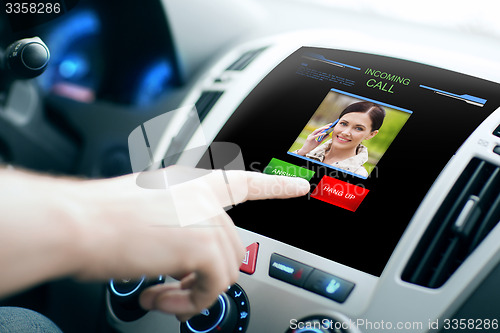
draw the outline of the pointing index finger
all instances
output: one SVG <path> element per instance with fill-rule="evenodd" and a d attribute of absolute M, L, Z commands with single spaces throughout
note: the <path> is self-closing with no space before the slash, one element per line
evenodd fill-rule
<path fill-rule="evenodd" d="M 226 206 L 238 204 L 250 200 L 254 200 L 273 199 L 277 198 L 281 199 L 297 197 L 307 194 L 310 189 L 310 185 L 307 180 L 297 177 L 293 177 L 273 175 L 264 174 L 256 172 L 236 171 L 225 171 L 226 181 L 226 186 L 231 198 Z"/>

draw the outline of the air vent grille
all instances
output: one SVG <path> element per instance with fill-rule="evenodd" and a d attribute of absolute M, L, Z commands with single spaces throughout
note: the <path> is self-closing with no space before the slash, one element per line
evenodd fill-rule
<path fill-rule="evenodd" d="M 224 91 L 203 91 L 196 103 L 195 102 L 196 109 L 198 113 L 200 121 L 202 121 L 210 111 L 222 95 Z"/>
<path fill-rule="evenodd" d="M 479 159 L 475 157 L 468 165 L 453 187 L 434 217 L 403 273 L 402 280 L 430 288 L 437 288 L 442 286 L 468 256 L 497 224 L 500 219 L 500 167 Z"/>
<path fill-rule="evenodd" d="M 191 112 L 176 136 L 172 139 L 162 162 L 162 167 L 166 167 L 175 164 L 180 156 L 180 152 L 182 152 L 195 132 L 199 127 L 200 122 L 204 119 L 222 95 L 224 91 L 203 91 L 195 104 L 197 115 Z"/>
<path fill-rule="evenodd" d="M 226 70 L 238 71 L 242 71 L 243 70 L 261 53 L 267 48 L 265 47 L 257 49 L 249 51 L 248 51 L 242 54 L 240 58 L 230 65 Z"/>

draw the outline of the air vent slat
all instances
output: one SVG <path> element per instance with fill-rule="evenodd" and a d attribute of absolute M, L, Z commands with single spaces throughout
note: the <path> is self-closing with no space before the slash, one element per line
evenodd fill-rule
<path fill-rule="evenodd" d="M 499 192 L 498 191 L 498 187 L 500 179 L 500 168 L 496 168 L 492 173 L 491 175 L 484 186 L 479 196 L 484 198 L 488 196 L 494 195 Z"/>
<path fill-rule="evenodd" d="M 498 194 L 496 198 L 493 202 L 492 209 L 486 215 L 480 225 L 477 232 L 472 241 L 468 252 L 471 253 L 477 246 L 486 236 L 491 229 L 499 222 L 500 210 L 500 194 Z"/>
<path fill-rule="evenodd" d="M 176 136 L 172 138 L 168 149 L 162 161 L 162 167 L 166 167 L 175 164 L 180 156 L 180 154 L 186 146 L 191 138 L 199 127 L 199 123 L 204 119 L 222 95 L 224 91 L 203 91 L 195 104 L 196 109 L 198 116 L 191 112 Z"/>
<path fill-rule="evenodd" d="M 450 243 L 442 257 L 439 264 L 432 274 L 428 284 L 429 287 L 434 288 L 442 284 L 442 277 L 447 275 L 447 274 L 451 269 L 453 265 L 456 260 L 458 252 L 460 239 L 456 236 Z"/>
<path fill-rule="evenodd" d="M 264 51 L 267 47 L 263 47 L 255 50 L 248 51 L 243 54 L 233 63 L 225 70 L 240 71 L 241 71 L 245 69 L 258 55 Z"/>
<path fill-rule="evenodd" d="M 432 288 L 440 287 L 497 224 L 500 219 L 500 168 L 488 162 L 475 158 L 467 166 L 452 188 L 433 218 L 403 273 L 402 280 Z"/>
<path fill-rule="evenodd" d="M 224 93 L 221 91 L 204 91 L 200 96 L 196 103 L 195 102 L 196 109 L 198 113 L 200 121 L 202 121 L 210 111 L 222 95 Z"/>

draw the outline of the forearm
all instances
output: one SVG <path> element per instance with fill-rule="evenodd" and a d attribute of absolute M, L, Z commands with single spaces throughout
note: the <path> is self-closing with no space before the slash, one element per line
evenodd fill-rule
<path fill-rule="evenodd" d="M 222 207 L 250 200 L 293 197 L 306 194 L 309 190 L 309 183 L 302 179 L 231 170 L 225 174 L 230 184 L 219 172 L 199 177 L 199 171 L 189 168 L 173 167 L 147 174 L 150 181 L 163 183 L 167 179 L 187 179 L 181 183 L 162 190 L 145 189 L 137 185 L 136 174 L 112 179 L 84 181 L 35 175 L 24 172 L 0 169 L 0 297 L 48 280 L 65 276 L 71 276 L 82 279 L 136 278 L 142 275 L 155 276 L 166 274 L 181 277 L 191 276 L 195 282 L 184 285 L 161 310 L 181 314 L 193 314 L 212 304 L 216 297 L 237 279 L 244 249 L 233 223 Z M 164 300 L 165 294 L 159 293 L 142 301 L 147 308 L 157 308 L 157 296 Z M 186 227 L 194 223 L 203 224 L 203 228 Z M 179 308 L 179 296 L 186 306 Z M 227 197 L 228 185 L 231 189 L 232 197 Z"/>
<path fill-rule="evenodd" d="M 68 180 L 58 179 L 34 175 L 23 171 L 0 169 L 0 265 L 1 269 L 0 278 L 0 297 L 4 296 L 44 281 L 70 274 L 78 270 L 79 255 L 78 248 L 79 228 L 72 218 L 74 214 L 71 202 L 66 189 Z"/>
<path fill-rule="evenodd" d="M 150 266 L 143 270 L 140 264 L 141 258 L 136 258 L 141 247 L 145 248 L 148 240 L 153 243 L 164 243 L 159 237 L 159 233 L 149 225 L 165 224 L 168 220 L 165 211 L 169 206 L 158 192 L 139 188 L 135 183 L 135 177 L 130 176 L 106 180 L 81 180 L 35 174 L 22 171 L 0 169 L 0 298 L 37 284 L 61 277 L 70 276 L 81 279 L 106 279 L 114 277 L 136 277 L 143 273 L 162 274 L 162 265 L 158 264 L 152 272 Z M 136 245 L 136 239 L 144 242 Z M 149 213 L 145 213 L 141 207 Z"/>

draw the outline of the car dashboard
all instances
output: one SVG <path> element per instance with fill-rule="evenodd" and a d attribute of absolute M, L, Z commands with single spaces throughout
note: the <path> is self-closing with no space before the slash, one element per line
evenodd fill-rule
<path fill-rule="evenodd" d="M 182 326 L 171 316 L 155 313 L 128 316 L 117 300 L 121 298 L 112 288 L 107 297 L 110 320 L 122 332 L 177 330 L 184 332 L 265 332 L 372 332 L 396 330 L 412 332 L 422 332 L 454 326 L 453 316 L 485 278 L 496 268 L 498 260 L 498 207 L 500 120 L 497 84 L 455 72 L 396 58 L 337 48 L 327 38 L 335 32 L 305 31 L 250 42 L 235 48 L 209 69 L 187 97 L 176 118 L 169 125 L 163 137 L 154 142 L 145 134 L 157 161 L 210 168 L 203 145 L 211 146 L 215 165 L 218 143 L 231 142 L 239 146 L 246 170 L 307 178 L 312 185 L 308 197 L 283 201 L 252 202 L 236 206 L 228 212 L 239 228 L 241 238 L 248 247 L 237 290 L 229 289 L 228 298 L 245 293 L 245 307 L 223 313 L 224 318 L 234 316 L 241 320 L 232 328 L 194 319 L 194 326 Z M 320 124 L 333 122 L 345 106 L 358 101 L 375 102 L 386 109 L 383 143 L 369 145 L 369 150 L 379 151 L 370 160 L 370 175 L 364 176 L 299 155 L 296 151 L 304 135 Z M 469 325 L 496 327 L 495 317 L 467 318 Z M 192 131 L 187 130 L 193 105 L 201 121 Z M 184 141 L 182 148 L 175 146 L 175 160 L 171 159 L 171 144 Z M 153 163 L 136 161 L 138 170 Z M 231 169 L 233 164 L 228 163 L 221 168 Z M 145 144 L 134 146 L 140 151 Z"/>
<path fill-rule="evenodd" d="M 94 178 L 102 178 L 174 165 L 227 170 L 243 170 L 308 179 L 312 189 L 304 198 L 246 202 L 228 210 L 247 249 L 238 280 L 207 309 L 183 324 L 172 315 L 141 309 L 137 296 L 147 287 L 173 279 L 167 276 L 147 277 L 137 280 L 112 280 L 81 297 L 77 318 L 100 317 L 109 331 L 125 333 L 140 332 L 250 332 L 324 333 L 333 332 L 435 332 L 498 331 L 500 288 L 496 285 L 500 274 L 500 118 L 500 65 L 495 58 L 499 51 L 486 39 L 388 20 L 382 26 L 376 18 L 343 9 L 337 11 L 319 1 L 306 5 L 301 1 L 255 1 L 239 5 L 222 0 L 209 4 L 196 0 L 181 2 L 167 0 L 143 2 L 124 1 L 119 11 L 113 4 L 86 0 L 57 20 L 7 34 L 7 24 L 0 25 L 3 47 L 15 39 L 39 35 L 51 50 L 51 62 L 45 73 L 35 80 L 17 81 L 0 96 L 0 161 L 40 171 Z M 367 159 L 359 166 L 330 163 L 299 151 L 309 135 L 322 126 L 325 130 L 319 147 L 346 143 L 333 132 L 343 124 L 344 110 L 355 104 L 371 105 L 383 110 L 384 119 L 375 136 L 362 144 Z M 63 326 L 80 332 L 56 311 L 53 304 L 48 311 Z M 83 300 L 91 295 L 93 307 Z"/>

